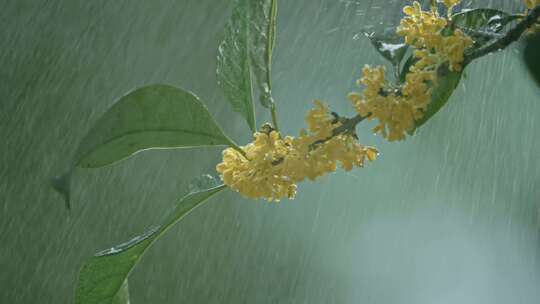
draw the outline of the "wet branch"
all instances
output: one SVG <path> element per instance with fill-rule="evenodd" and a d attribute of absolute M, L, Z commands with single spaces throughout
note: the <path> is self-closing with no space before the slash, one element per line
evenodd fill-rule
<path fill-rule="evenodd" d="M 497 51 L 502 50 L 518 40 L 522 36 L 524 32 L 538 22 L 540 15 L 540 5 L 528 11 L 530 12 L 525 16 L 523 20 L 516 24 L 516 26 L 510 30 L 504 35 L 499 36 L 494 42 L 482 48 L 476 50 L 470 53 L 466 56 L 464 61 L 465 65 L 476 59 Z M 355 135 L 355 130 L 357 125 L 369 116 L 369 114 L 366 116 L 357 115 L 351 118 L 339 118 L 342 124 L 338 127 L 334 129 L 330 137 L 313 142 L 310 146 L 310 148 L 315 149 L 319 145 L 324 143 L 339 135 L 348 133 L 349 134 Z M 275 164 L 281 163 L 284 159 L 278 159 Z M 490 36 L 489 38 L 494 38 L 494 36 Z"/>
<path fill-rule="evenodd" d="M 540 4 L 534 8 L 530 10 L 523 20 L 516 24 L 516 26 L 510 30 L 504 35 L 500 37 L 492 43 L 482 48 L 476 50 L 467 55 L 465 59 L 465 64 L 469 63 L 475 59 L 479 58 L 486 55 L 503 49 L 515 42 L 522 36 L 524 32 L 538 22 L 540 15 Z M 342 125 L 334 129 L 331 137 L 317 141 L 312 144 L 312 148 L 325 142 L 338 135 L 346 133 L 354 134 L 355 129 L 357 125 L 364 120 L 367 116 L 357 115 L 351 118 L 344 119 Z"/>
<path fill-rule="evenodd" d="M 355 130 L 357 125 L 362 121 L 369 116 L 362 116 L 358 114 L 358 115 L 355 116 L 351 118 L 346 118 L 342 120 L 342 124 L 338 127 L 334 129 L 333 130 L 332 134 L 330 137 L 313 142 L 310 147 L 314 148 L 318 145 L 322 144 L 328 141 L 334 137 L 345 133 L 355 134 Z"/>

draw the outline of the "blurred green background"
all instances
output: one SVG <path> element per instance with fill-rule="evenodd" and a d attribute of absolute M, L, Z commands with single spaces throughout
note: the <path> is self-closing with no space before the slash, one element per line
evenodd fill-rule
<path fill-rule="evenodd" d="M 533 303 L 540 302 L 540 114 L 540 94 L 521 62 L 519 46 L 479 60 L 468 68 L 466 77 L 446 107 L 408 141 L 388 144 L 370 133 L 369 123 L 358 128 L 362 143 L 378 146 L 382 154 L 377 162 L 348 173 L 340 171 L 315 183 L 302 183 L 296 200 L 273 204 L 246 200 L 228 190 L 191 214 L 150 250 L 130 278 L 132 303 L 385 303 L 458 303 L 462 304 Z M 81 137 L 116 99 L 133 88 L 152 83 L 170 83 L 197 93 L 229 134 L 242 144 L 251 139 L 244 121 L 230 110 L 215 80 L 216 50 L 231 7 L 231 1 L 201 0 L 92 0 L 3 0 L 0 20 L 2 48 L 0 52 L 0 129 L 4 139 L 0 156 L 0 303 L 71 303 L 78 270 L 83 260 L 97 251 L 126 240 L 158 222 L 186 191 L 191 178 L 213 170 L 220 157 L 220 149 L 168 150 L 141 153 L 124 162 L 103 169 L 75 171 L 72 212 L 65 211 L 61 197 L 48 186 L 49 178 L 65 171 Z M 277 49 L 274 60 L 274 88 L 283 130 L 296 135 L 312 99 L 321 98 L 342 115 L 354 113 L 346 100 L 363 65 L 384 63 L 366 39 L 357 34 L 363 29 L 375 30 L 398 24 L 403 1 L 280 0 Z M 465 6 L 503 8 L 517 13 L 525 9 L 520 1 L 464 1 Z M 270 116 L 259 106 L 259 123 Z"/>

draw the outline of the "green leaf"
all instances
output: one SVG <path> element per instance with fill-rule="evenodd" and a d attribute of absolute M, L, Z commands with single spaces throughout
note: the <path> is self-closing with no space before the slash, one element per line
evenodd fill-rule
<path fill-rule="evenodd" d="M 432 98 L 427 110 L 422 118 L 416 121 L 415 125 L 415 129 L 419 128 L 424 124 L 440 110 L 446 103 L 458 85 L 462 75 L 462 72 L 454 72 L 446 70 L 442 73 L 438 73 L 444 75 L 439 75 L 436 84 L 434 84 L 432 94 Z"/>
<path fill-rule="evenodd" d="M 372 44 L 379 53 L 385 58 L 391 62 L 394 67 L 398 67 L 406 53 L 408 49 L 408 45 L 404 43 L 403 37 L 397 35 L 394 28 L 388 28 L 382 34 L 364 32 L 364 35 L 369 38 Z"/>
<path fill-rule="evenodd" d="M 259 99 L 262 105 L 268 108 L 273 106 L 271 75 L 272 54 L 275 42 L 276 30 L 277 0 L 235 0 L 231 18 L 225 29 L 224 38 L 219 47 L 217 59 L 217 74 L 218 82 L 233 109 L 244 117 L 252 131 L 256 132 L 256 122 L 253 101 L 253 81 L 260 94 Z"/>
<path fill-rule="evenodd" d="M 452 25 L 462 29 L 467 34 L 473 38 L 476 42 L 474 47 L 477 48 L 492 40 L 500 37 L 499 33 L 511 22 L 521 17 L 518 15 L 511 15 L 505 12 L 495 9 L 482 8 L 478 9 L 467 10 L 457 13 L 452 16 Z"/>
<path fill-rule="evenodd" d="M 540 51 L 540 33 L 536 33 L 538 34 L 532 35 L 525 40 L 525 46 L 523 54 L 526 65 L 531 74 L 536 81 L 540 87 L 540 55 L 539 57 Z"/>
<path fill-rule="evenodd" d="M 127 242 L 101 252 L 92 257 L 86 261 L 80 271 L 75 294 L 75 304 L 117 304 L 127 292 L 127 283 L 125 283 L 129 274 L 139 261 L 146 251 L 153 243 L 186 215 L 204 202 L 212 196 L 225 188 L 224 185 L 210 189 L 189 194 L 180 200 L 175 208 L 167 217 L 161 226 L 151 229 L 142 235 L 136 237 Z"/>
<path fill-rule="evenodd" d="M 400 83 L 404 83 L 406 80 L 406 76 L 408 73 L 410 69 L 418 60 L 413 54 L 410 54 L 403 64 L 401 69 L 399 73 L 399 81 Z"/>
<path fill-rule="evenodd" d="M 235 145 L 232 141 L 226 136 L 213 118 L 204 104 L 194 95 L 187 91 L 167 85 L 150 85 L 136 90 L 123 97 L 110 108 L 96 123 L 82 141 L 77 152 L 73 165 L 86 168 L 95 168 L 109 165 L 128 157 L 140 151 L 149 149 L 182 148 L 212 146 Z"/>
<path fill-rule="evenodd" d="M 249 20 L 248 14 L 249 0 L 235 0 L 232 15 L 228 24 L 226 25 L 224 39 L 219 46 L 217 60 L 217 77 L 218 83 L 223 91 L 225 96 L 235 111 L 242 115 L 250 127 L 251 131 L 256 132 L 256 123 L 253 100 L 250 57 Z"/>
<path fill-rule="evenodd" d="M 128 279 L 125 279 L 120 289 L 116 294 L 113 299 L 112 304 L 129 304 L 130 302 L 129 294 Z"/>
<path fill-rule="evenodd" d="M 271 77 L 271 69 L 273 49 L 275 44 L 276 30 L 277 4 L 277 0 L 257 0 L 255 1 L 249 1 L 249 6 L 248 17 L 249 15 L 248 29 L 250 41 L 250 56 L 256 83 L 260 93 L 260 101 L 263 106 L 269 108 L 273 102 L 271 95 L 272 86 Z"/>
<path fill-rule="evenodd" d="M 128 157 L 140 151 L 152 149 L 182 148 L 236 145 L 231 139 L 227 137 L 201 101 L 190 92 L 167 85 L 152 85 L 135 90 L 121 98 L 101 117 L 83 139 L 80 144 L 70 168 L 67 173 L 52 180 L 52 187 L 64 197 L 67 209 L 70 209 L 70 187 L 71 173 L 74 167 L 93 168 L 101 167 L 112 164 Z"/>
<path fill-rule="evenodd" d="M 509 23 L 519 18 L 519 15 L 511 15 L 501 10 L 486 8 L 480 8 L 478 9 L 464 10 L 464 11 L 457 13 L 452 16 L 452 23 L 457 26 L 477 30 L 488 30 L 492 32 L 499 32 Z"/>

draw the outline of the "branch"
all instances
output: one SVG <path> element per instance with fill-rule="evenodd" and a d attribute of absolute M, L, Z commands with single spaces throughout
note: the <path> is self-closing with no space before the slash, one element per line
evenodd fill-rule
<path fill-rule="evenodd" d="M 540 16 L 540 4 L 534 8 L 530 10 L 526 17 L 510 30 L 502 37 L 490 44 L 486 46 L 476 50 L 468 54 L 465 59 L 465 65 L 478 58 L 482 57 L 486 55 L 503 49 L 507 47 L 511 44 L 519 39 L 526 30 L 535 24 Z"/>
<path fill-rule="evenodd" d="M 334 129 L 333 128 L 332 134 L 330 137 L 320 140 L 313 142 L 309 147 L 314 148 L 318 145 L 324 143 L 328 141 L 334 137 L 340 135 L 344 133 L 350 133 L 354 134 L 355 129 L 358 124 L 362 121 L 369 116 L 362 116 L 358 114 L 358 115 L 355 116 L 351 118 L 344 119 L 342 125 Z"/>
<path fill-rule="evenodd" d="M 536 23 L 540 17 L 540 4 L 534 8 L 530 10 L 523 20 L 516 24 L 516 26 L 510 30 L 504 35 L 499 36 L 494 42 L 482 48 L 476 50 L 465 56 L 464 65 L 465 65 L 476 59 L 486 55 L 503 49 L 515 42 L 522 36 L 524 32 Z M 349 133 L 353 134 L 357 125 L 370 115 L 367 116 L 357 115 L 351 118 L 344 119 L 342 125 L 339 127 L 334 129 L 330 137 L 317 141 L 311 144 L 311 148 L 314 148 L 318 145 L 326 142 L 334 137 L 344 133 Z M 475 34 L 484 34 L 490 38 L 494 38 L 492 34 L 475 31 Z"/>

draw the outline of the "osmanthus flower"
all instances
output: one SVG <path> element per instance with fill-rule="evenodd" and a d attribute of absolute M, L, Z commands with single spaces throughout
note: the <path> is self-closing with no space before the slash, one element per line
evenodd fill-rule
<path fill-rule="evenodd" d="M 290 172 L 293 179 L 298 182 L 306 179 L 315 180 L 316 178 L 335 171 L 338 165 L 343 169 L 347 171 L 351 170 L 354 166 L 363 167 L 366 158 L 373 162 L 376 158 L 379 152 L 374 148 L 360 145 L 354 135 L 345 133 L 332 135 L 333 130 L 341 126 L 341 122 L 331 115 L 327 106 L 319 101 L 315 101 L 315 108 L 309 111 L 305 118 L 308 125 L 308 130 L 301 130 L 299 137 L 292 140 L 291 144 L 293 153 L 286 157 L 284 163 L 286 167 L 291 169 L 286 171 Z"/>
<path fill-rule="evenodd" d="M 409 69 L 402 83 L 391 85 L 385 78 L 385 69 L 381 66 L 373 68 L 366 65 L 363 70 L 363 77 L 357 82 L 365 87 L 362 93 L 354 92 L 348 95 L 351 102 L 359 114 L 370 119 L 378 119 L 378 125 L 372 130 L 376 133 L 380 133 L 389 141 L 401 140 L 405 138 L 407 133 L 416 127 L 414 122 L 422 118 L 432 98 L 432 89 L 437 83 L 437 72 L 442 65 L 446 65 L 450 71 L 461 71 L 464 58 L 464 52 L 473 45 L 474 41 L 458 29 L 448 31 L 448 19 L 440 16 L 434 6 L 430 11 L 424 11 L 418 1 L 414 1 L 411 6 L 406 6 L 403 10 L 405 16 L 396 30 L 397 34 L 404 37 L 405 43 L 411 46 L 416 61 Z M 461 1 L 441 1 L 450 9 Z"/>
<path fill-rule="evenodd" d="M 461 70 L 465 50 L 473 45 L 474 41 L 458 29 L 455 30 L 449 34 L 442 34 L 449 21 L 445 18 L 440 16 L 435 8 L 429 11 L 423 11 L 419 2 L 415 1 L 411 6 L 407 6 L 402 10 L 406 15 L 401 21 L 396 31 L 398 35 L 403 36 L 406 43 L 423 52 L 415 52 L 416 56 L 422 60 L 428 60 L 432 63 L 440 64 L 448 61 L 450 70 L 455 71 Z M 444 4 L 453 6 L 461 1 L 444 1 Z M 419 64 L 422 66 L 425 62 Z"/>
<path fill-rule="evenodd" d="M 524 2 L 528 9 L 531 9 L 539 5 L 540 5 L 540 0 L 524 0 Z"/>
<path fill-rule="evenodd" d="M 401 140 L 405 138 L 407 132 L 414 128 L 415 120 L 421 118 L 431 99 L 431 89 L 429 84 L 435 80 L 435 72 L 412 67 L 410 72 L 406 76 L 404 84 L 398 88 L 392 88 L 385 79 L 384 73 L 385 69 L 381 66 L 373 68 L 369 66 L 365 66 L 363 70 L 363 77 L 359 80 L 359 84 L 364 85 L 366 89 L 361 93 L 354 92 L 349 95 L 349 99 L 359 114 L 370 119 L 377 119 L 379 123 L 372 131 L 376 133 L 380 132 L 387 140 L 392 141 Z"/>
<path fill-rule="evenodd" d="M 430 11 L 423 11 L 419 2 L 414 1 L 412 6 L 404 6 L 403 11 L 406 16 L 400 21 L 400 24 L 397 29 L 397 33 L 405 38 L 405 43 L 419 48 L 423 48 L 425 47 L 430 49 L 442 44 L 442 37 L 440 33 L 446 26 L 449 22 L 444 18 L 439 16 L 438 12 L 434 8 Z"/>
<path fill-rule="evenodd" d="M 315 180 L 316 178 L 335 171 L 339 165 L 345 170 L 351 170 L 354 166 L 363 167 L 366 158 L 371 161 L 375 160 L 378 154 L 377 149 L 360 145 L 352 134 L 333 134 L 333 130 L 341 125 L 329 112 L 327 106 L 316 100 L 315 107 L 306 114 L 307 130 L 301 130 L 300 135 L 296 138 L 289 136 L 282 138 L 278 132 L 272 130 L 267 134 L 263 132 L 255 133 L 253 142 L 241 148 L 245 153 L 245 155 L 236 150 L 229 148 L 223 151 L 223 160 L 216 168 L 226 185 L 249 198 L 263 198 L 269 201 L 278 201 L 283 198 L 294 198 L 297 187 L 296 183 L 306 179 Z"/>
<path fill-rule="evenodd" d="M 285 197 L 293 198 L 296 192 L 296 186 L 286 174 L 283 170 L 283 166 L 276 163 L 283 159 L 287 154 L 289 149 L 281 138 L 278 132 L 273 131 L 268 134 L 259 132 L 255 133 L 253 142 L 241 148 L 246 153 L 244 155 L 231 147 L 223 151 L 223 161 L 216 168 L 225 184 L 249 198 L 264 198 L 270 201 L 274 200 L 278 200 Z"/>

